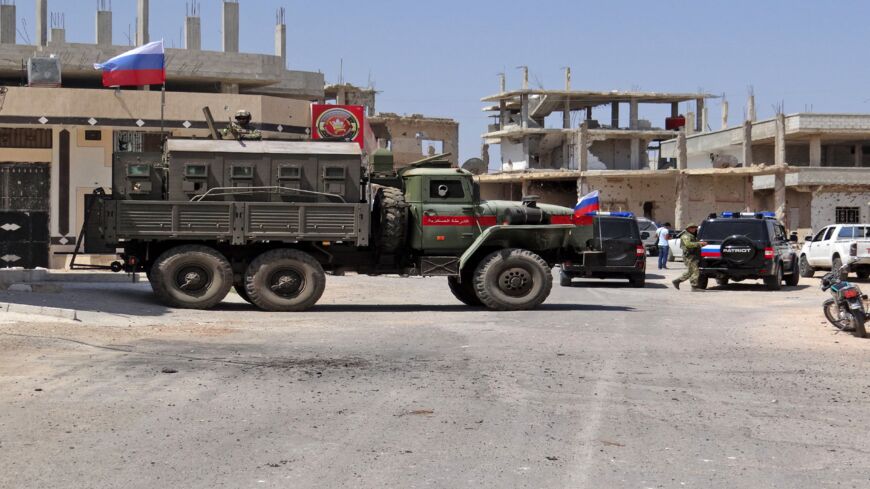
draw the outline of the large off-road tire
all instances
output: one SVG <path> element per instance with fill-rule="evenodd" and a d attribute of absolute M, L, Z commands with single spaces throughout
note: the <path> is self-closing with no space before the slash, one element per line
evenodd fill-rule
<path fill-rule="evenodd" d="M 773 275 L 764 277 L 763 282 L 765 286 L 768 290 L 776 291 L 781 290 L 783 282 L 783 276 L 782 263 L 776 265 L 776 269 Z"/>
<path fill-rule="evenodd" d="M 533 309 L 543 303 L 551 291 L 553 278 L 549 264 L 538 255 L 528 250 L 508 248 L 491 253 L 480 262 L 474 273 L 474 287 L 481 302 L 490 309 L 503 311 Z"/>
<path fill-rule="evenodd" d="M 151 270 L 151 283 L 156 296 L 165 304 L 172 307 L 195 309 L 209 309 L 221 302 L 228 293 L 233 283 L 233 273 L 230 263 L 222 254 L 211 248 L 199 245 L 185 245 L 169 249 L 158 257 Z"/>
<path fill-rule="evenodd" d="M 252 303 L 244 284 L 243 283 L 239 284 L 234 284 L 233 287 L 234 291 L 245 301 L 249 303 Z"/>
<path fill-rule="evenodd" d="M 251 302 L 263 310 L 272 311 L 303 311 L 313 306 L 321 297 L 325 289 L 325 274 L 320 264 L 307 253 L 292 249 L 276 249 L 265 252 L 252 261 L 245 274 L 245 289 Z"/>
<path fill-rule="evenodd" d="M 784 278 L 786 286 L 794 287 L 798 285 L 801 276 L 800 272 L 800 268 L 797 261 L 793 260 L 791 273 Z"/>
<path fill-rule="evenodd" d="M 375 245 L 382 253 L 394 253 L 399 250 L 405 245 L 408 225 L 408 206 L 400 189 L 391 187 L 372 186 L 374 204 L 372 226 L 372 234 Z"/>
<path fill-rule="evenodd" d="M 448 285 L 451 292 L 458 300 L 466 305 L 474 307 L 478 307 L 483 305 L 475 292 L 473 280 L 471 274 L 462 274 L 468 276 L 463 276 L 460 283 L 460 277 L 452 276 L 448 277 Z"/>
<path fill-rule="evenodd" d="M 803 277 L 808 278 L 812 278 L 815 272 L 814 268 L 810 265 L 806 256 L 807 255 L 802 255 L 799 262 L 800 274 Z"/>

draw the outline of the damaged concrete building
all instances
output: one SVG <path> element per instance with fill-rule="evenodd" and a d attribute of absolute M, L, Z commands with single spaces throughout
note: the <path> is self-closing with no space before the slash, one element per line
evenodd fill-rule
<path fill-rule="evenodd" d="M 484 196 L 491 198 L 513 198 L 536 193 L 543 201 L 572 206 L 580 195 L 599 189 L 603 210 L 624 210 L 662 222 L 669 221 L 679 226 L 700 221 L 711 212 L 754 210 L 774 210 L 790 230 L 802 233 L 835 222 L 868 222 L 870 216 L 870 115 L 803 113 L 756 121 L 754 95 L 748 98 L 745 125 L 728 128 L 728 101 L 721 99 L 722 118 L 721 129 L 712 131 L 707 117 L 710 95 L 630 92 L 600 92 L 572 91 L 568 82 L 564 91 L 520 89 L 501 93 L 481 99 L 486 103 L 497 102 L 483 110 L 497 112 L 497 121 L 483 137 L 485 150 L 490 143 L 501 147 L 501 171 L 479 176 Z M 657 129 L 637 116 L 640 103 L 671 103 L 671 117 L 666 118 L 663 129 Z M 613 117 L 607 128 L 590 116 L 592 106 L 610 103 Z M 619 104 L 628 102 L 630 114 L 628 128 L 621 129 L 618 122 Z M 547 117 L 561 111 L 562 127 L 544 127 Z M 678 113 L 678 104 L 688 102 L 685 116 Z M 584 116 L 578 123 L 572 116 L 577 111 Z"/>
<path fill-rule="evenodd" d="M 400 168 L 427 156 L 444 153 L 450 153 L 449 159 L 454 165 L 458 165 L 459 137 L 459 123 L 449 118 L 428 117 L 421 114 L 401 115 L 393 113 L 380 113 L 376 111 L 376 90 L 372 88 L 365 88 L 346 83 L 325 86 L 325 101 L 340 104 L 365 105 L 369 124 L 380 147 L 390 149 L 393 154 L 395 167 Z"/>

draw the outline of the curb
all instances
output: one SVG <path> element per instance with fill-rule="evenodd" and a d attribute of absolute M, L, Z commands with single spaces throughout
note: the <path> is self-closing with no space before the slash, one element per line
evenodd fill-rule
<path fill-rule="evenodd" d="M 42 306 L 38 306 L 12 303 L 6 303 L 0 302 L 0 312 L 4 312 L 26 314 L 30 314 L 54 317 L 78 321 L 77 315 L 77 311 L 73 309 L 68 309 Z"/>

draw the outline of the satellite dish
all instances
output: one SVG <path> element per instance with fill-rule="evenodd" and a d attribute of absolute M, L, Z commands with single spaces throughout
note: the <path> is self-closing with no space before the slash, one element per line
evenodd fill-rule
<path fill-rule="evenodd" d="M 461 168 L 468 171 L 474 175 L 479 175 L 487 173 L 488 169 L 486 163 L 480 158 L 473 157 L 469 159 L 463 164 Z"/>

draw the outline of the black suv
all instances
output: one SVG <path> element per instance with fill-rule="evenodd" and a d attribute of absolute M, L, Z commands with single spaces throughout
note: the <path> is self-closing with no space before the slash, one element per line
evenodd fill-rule
<path fill-rule="evenodd" d="M 747 279 L 762 279 L 769 290 L 779 290 L 783 283 L 790 286 L 797 286 L 800 277 L 798 256 L 791 244 L 796 238 L 790 239 L 786 233 L 784 226 L 769 213 L 748 213 L 726 212 L 718 216 L 713 214 L 701 224 L 698 233 L 698 240 L 707 242 L 701 252 L 699 288 L 706 288 L 709 278 L 715 278 L 720 286 L 724 286 L 731 280 L 738 282 Z"/>
<path fill-rule="evenodd" d="M 593 219 L 593 237 L 586 242 L 586 250 L 583 254 L 583 262 L 566 262 L 561 265 L 560 286 L 570 286 L 573 278 L 627 278 L 632 287 L 645 287 L 646 252 L 643 241 L 649 234 L 639 232 L 637 221 L 633 214 L 626 212 L 599 212 Z"/>

